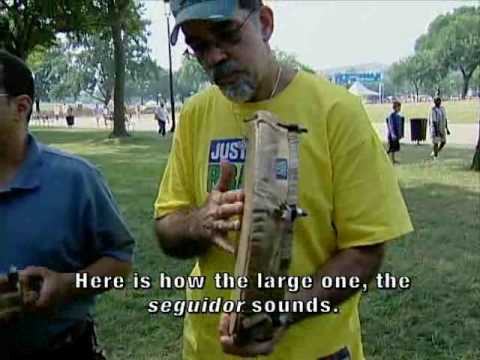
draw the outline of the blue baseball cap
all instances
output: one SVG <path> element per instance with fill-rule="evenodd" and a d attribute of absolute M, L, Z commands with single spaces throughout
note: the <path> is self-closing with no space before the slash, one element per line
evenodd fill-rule
<path fill-rule="evenodd" d="M 175 18 L 176 22 L 175 26 L 171 34 L 170 40 L 173 46 L 176 44 L 180 27 L 184 22 L 192 20 L 205 20 L 218 22 L 232 20 L 239 8 L 238 0 L 171 0 L 170 5 L 171 11 Z"/>

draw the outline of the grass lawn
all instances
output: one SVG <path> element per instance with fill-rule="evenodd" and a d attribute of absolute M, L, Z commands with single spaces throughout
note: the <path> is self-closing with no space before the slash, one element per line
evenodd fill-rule
<path fill-rule="evenodd" d="M 412 278 L 411 290 L 373 290 L 363 298 L 361 309 L 364 342 L 367 359 L 418 360 L 480 360 L 480 181 L 479 174 L 467 171 L 473 156 L 473 149 L 447 147 L 441 159 L 434 163 L 427 159 L 430 149 L 426 146 L 403 146 L 399 159 L 402 163 L 397 169 L 404 194 L 416 229 L 415 233 L 391 244 L 383 270 Z M 174 260 L 163 255 L 154 241 L 152 227 L 152 204 L 156 194 L 158 183 L 165 166 L 170 145 L 169 140 L 159 138 L 153 133 L 138 133 L 132 138 L 124 140 L 108 140 L 106 132 L 55 130 L 33 130 L 40 140 L 85 157 L 96 163 L 105 175 L 137 240 L 135 271 L 154 277 L 160 272 L 165 272 L 172 276 L 188 274 L 192 263 Z M 149 315 L 144 307 L 149 300 L 161 298 L 183 298 L 182 291 L 160 290 L 155 287 L 151 290 L 120 290 L 112 291 L 100 297 L 97 308 L 100 338 L 111 359 L 139 360 L 162 359 L 180 359 L 182 321 L 170 315 Z"/>
<path fill-rule="evenodd" d="M 477 98 L 476 100 L 462 101 L 447 101 L 442 103 L 447 112 L 448 121 L 452 123 L 474 123 L 478 122 L 480 111 L 480 104 Z M 415 117 L 427 118 L 430 110 L 433 104 L 429 103 L 404 103 L 402 106 L 402 112 L 406 117 L 408 119 Z M 365 107 L 372 121 L 384 123 L 386 117 L 392 112 L 392 104 L 366 104 Z"/>

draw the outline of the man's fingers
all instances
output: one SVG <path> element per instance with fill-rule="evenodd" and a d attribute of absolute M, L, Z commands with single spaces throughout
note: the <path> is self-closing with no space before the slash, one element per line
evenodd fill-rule
<path fill-rule="evenodd" d="M 227 336 L 229 335 L 230 315 L 226 313 L 222 313 L 221 316 L 218 329 L 219 331 L 219 335 L 222 336 Z"/>
<path fill-rule="evenodd" d="M 35 304 L 39 298 L 39 293 L 35 291 L 28 290 L 23 292 L 23 303 L 27 306 L 31 306 L 35 305 Z"/>
<path fill-rule="evenodd" d="M 235 345 L 234 337 L 229 335 L 230 314 L 223 313 L 221 316 L 218 328 L 220 337 L 220 341 L 222 348 L 225 353 L 239 356 L 244 357 L 255 357 L 259 355 L 267 355 L 273 352 L 275 342 L 271 340 L 263 342 L 253 342 L 241 347 Z"/>
<path fill-rule="evenodd" d="M 218 220 L 214 221 L 212 226 L 213 230 L 224 232 L 229 231 L 236 231 L 240 230 L 241 226 L 241 224 L 240 220 L 230 220 L 232 221 L 224 220 Z"/>
<path fill-rule="evenodd" d="M 212 243 L 228 253 L 235 254 L 235 247 L 227 240 L 223 237 L 219 235 L 214 235 L 212 238 Z"/>
<path fill-rule="evenodd" d="M 260 355 L 268 355 L 272 353 L 274 348 L 274 345 L 272 341 L 261 342 L 257 342 L 253 343 L 240 347 L 234 345 L 233 337 L 229 336 L 220 336 L 220 340 L 222 348 L 225 353 L 239 356 L 244 357 L 254 357 Z"/>
<path fill-rule="evenodd" d="M 235 174 L 235 166 L 229 162 L 223 161 L 220 164 L 220 176 L 219 181 L 213 189 L 221 192 L 225 192 L 228 191 L 229 186 L 234 178 Z"/>
<path fill-rule="evenodd" d="M 235 202 L 237 203 L 230 204 L 226 204 L 218 206 L 215 214 L 217 218 L 224 219 L 228 218 L 235 215 L 242 215 L 243 211 L 243 203 L 241 202 Z"/>
<path fill-rule="evenodd" d="M 21 310 L 22 310 L 20 306 L 16 306 L 18 307 L 13 307 L 6 309 L 4 309 L 0 310 L 0 326 L 3 324 L 7 325 L 12 322 L 20 316 Z"/>
<path fill-rule="evenodd" d="M 272 323 L 271 317 L 267 314 L 265 313 L 261 313 L 259 314 L 255 314 L 251 316 L 246 317 L 242 322 L 242 326 L 246 329 L 248 329 L 257 325 L 265 321 Z"/>
<path fill-rule="evenodd" d="M 7 276 L 0 275 L 0 293 L 9 291 L 11 287 Z"/>
<path fill-rule="evenodd" d="M 42 278 L 46 277 L 47 269 L 43 267 L 30 266 L 19 272 L 19 279 L 22 284 L 28 285 L 29 279 L 32 277 L 38 277 Z"/>
<path fill-rule="evenodd" d="M 8 308 L 21 305 L 22 300 L 19 292 L 10 292 L 6 293 L 0 294 L 0 308 Z"/>
<path fill-rule="evenodd" d="M 225 192 L 220 194 L 220 198 L 219 203 L 221 204 L 230 203 L 243 202 L 245 197 L 244 192 L 244 190 L 240 189 L 242 190 L 234 190 Z"/>

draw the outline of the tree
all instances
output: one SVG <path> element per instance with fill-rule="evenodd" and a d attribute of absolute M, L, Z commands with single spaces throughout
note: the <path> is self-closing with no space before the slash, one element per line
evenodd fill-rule
<path fill-rule="evenodd" d="M 471 86 L 474 90 L 474 94 L 475 92 L 476 96 L 480 96 L 480 65 L 476 70 L 472 76 L 471 82 Z"/>
<path fill-rule="evenodd" d="M 35 81 L 35 93 L 38 100 L 45 101 L 71 99 L 75 102 L 82 92 L 83 83 L 80 79 L 84 74 L 84 72 L 79 72 L 72 62 L 73 57 L 70 53 L 66 44 L 59 42 L 56 46 L 46 49 L 38 46 L 30 55 L 27 62 L 34 75 Z"/>
<path fill-rule="evenodd" d="M 148 57 L 143 61 L 139 63 L 130 63 L 134 68 L 129 71 L 131 75 L 126 84 L 126 98 L 140 100 L 140 102 L 143 106 L 145 100 L 152 99 L 159 102 L 159 96 L 166 97 L 166 95 L 169 91 L 169 85 L 168 72 L 157 64 L 156 62 Z"/>
<path fill-rule="evenodd" d="M 0 3 L 0 46 L 23 59 L 26 59 L 31 52 L 38 47 L 48 48 L 54 45 L 56 41 L 56 35 L 59 33 L 67 33 L 81 31 L 85 31 L 88 26 L 89 9 L 88 2 L 72 0 L 2 0 Z"/>
<path fill-rule="evenodd" d="M 114 121 L 113 136 L 128 136 L 125 125 L 124 99 L 127 58 L 126 50 L 130 35 L 144 33 L 146 24 L 141 18 L 143 5 L 132 0 L 96 0 L 88 1 L 66 0 L 0 0 L 0 45 L 8 50 L 24 59 L 39 46 L 46 48 L 52 47 L 56 41 L 57 33 L 67 33 L 79 39 L 88 34 L 103 34 L 112 39 L 114 70 L 113 84 L 114 110 Z M 79 75 L 77 83 L 84 77 Z"/>
<path fill-rule="evenodd" d="M 178 95 L 182 98 L 182 101 L 190 96 L 194 93 L 198 92 L 200 89 L 208 84 L 209 80 L 207 75 L 200 64 L 195 58 L 188 56 L 184 56 L 181 67 L 175 74 L 174 78 L 176 91 Z"/>
<path fill-rule="evenodd" d="M 68 54 L 72 63 L 73 72 L 79 75 L 77 77 L 78 85 L 91 97 L 100 101 L 105 105 L 108 105 L 112 99 L 114 94 L 115 74 L 115 68 L 113 43 L 108 31 L 104 33 L 90 34 L 84 36 L 79 39 L 72 38 L 68 43 Z M 137 77 L 141 67 L 144 62 L 150 61 L 145 34 L 132 34 L 124 44 L 125 48 L 126 73 L 128 77 L 134 79 Z"/>
<path fill-rule="evenodd" d="M 480 171 L 480 113 L 479 116 L 479 132 L 478 137 L 475 154 L 472 162 L 471 169 L 475 171 Z"/>
<path fill-rule="evenodd" d="M 417 100 L 421 86 L 425 83 L 426 77 L 428 70 L 428 66 L 425 61 L 427 57 L 415 55 L 404 59 L 398 62 L 393 64 L 390 70 L 390 73 L 394 82 L 398 84 L 408 84 L 413 87 Z"/>
<path fill-rule="evenodd" d="M 147 23 L 141 19 L 143 8 L 142 3 L 136 3 L 132 0 L 96 0 L 89 3 L 90 26 L 87 33 L 92 34 L 100 33 L 103 40 L 111 39 L 113 67 L 113 91 L 114 107 L 113 128 L 112 137 L 121 137 L 128 136 L 125 124 L 125 94 L 126 72 L 128 57 L 127 53 L 128 45 L 132 39 L 135 39 L 136 35 L 143 34 Z M 77 36 L 77 40 L 81 40 L 81 36 Z M 105 66 L 105 74 L 108 72 Z"/>
<path fill-rule="evenodd" d="M 463 7 L 456 10 L 451 14 L 443 15 L 437 18 L 429 27 L 428 33 L 417 40 L 416 47 L 416 51 L 432 50 L 436 60 L 445 70 L 457 70 L 461 72 L 463 79 L 462 99 L 466 97 L 469 89 L 469 82 L 477 67 L 480 67 L 480 30 L 480 7 Z"/>
<path fill-rule="evenodd" d="M 275 57 L 277 61 L 281 64 L 292 68 L 296 70 L 303 70 L 313 74 L 317 73 L 310 67 L 300 62 L 294 54 L 290 53 L 277 49 L 275 49 L 274 52 Z"/>

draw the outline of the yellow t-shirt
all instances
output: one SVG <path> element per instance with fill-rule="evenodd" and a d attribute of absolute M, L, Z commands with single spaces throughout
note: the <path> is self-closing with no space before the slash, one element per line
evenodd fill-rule
<path fill-rule="evenodd" d="M 291 275 L 312 275 L 339 250 L 351 247 L 381 243 L 412 231 L 412 227 L 393 168 L 359 100 L 345 90 L 311 74 L 299 72 L 288 86 L 273 99 L 256 103 L 236 104 L 227 100 L 217 87 L 213 86 L 192 98 L 183 108 L 180 123 L 175 135 L 172 150 L 155 205 L 156 219 L 183 207 L 200 206 L 205 202 L 208 192 L 218 179 L 220 160 L 225 159 L 237 165 L 237 185 L 241 183 L 242 169 L 245 153 L 242 139 L 246 132 L 244 120 L 258 110 L 266 110 L 276 114 L 283 122 L 296 123 L 308 129 L 308 133 L 302 135 L 299 151 L 299 204 L 309 215 L 296 222 L 294 227 L 293 256 L 290 271 Z M 363 359 L 358 308 L 359 294 L 340 305 L 340 313 L 313 316 L 290 327 L 268 359 L 303 360 L 315 360 L 347 348 L 354 360 Z M 191 360 L 234 359 L 222 353 L 218 335 L 219 314 L 188 314 L 184 323 L 184 359 Z M 215 289 L 212 275 L 221 272 L 233 273 L 234 257 L 212 247 L 205 255 L 199 258 L 191 274 L 207 276 L 207 284 L 202 290 L 187 290 L 187 299 L 230 298 L 230 291 Z"/>

